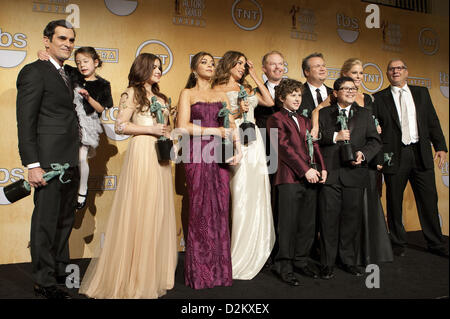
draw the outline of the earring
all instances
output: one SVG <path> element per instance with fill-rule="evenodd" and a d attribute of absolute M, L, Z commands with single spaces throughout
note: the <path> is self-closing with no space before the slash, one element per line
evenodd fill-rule
<path fill-rule="evenodd" d="M 197 73 L 194 71 L 193 74 L 194 74 L 194 78 L 197 79 L 198 77 Z"/>

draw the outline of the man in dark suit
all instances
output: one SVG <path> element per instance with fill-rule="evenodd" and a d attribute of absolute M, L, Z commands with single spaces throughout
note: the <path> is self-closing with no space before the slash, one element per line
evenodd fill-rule
<path fill-rule="evenodd" d="M 298 111 L 298 113 L 311 118 L 313 110 L 322 102 L 330 104 L 326 102 L 329 95 L 334 91 L 323 83 L 327 77 L 327 70 L 322 53 L 313 53 L 302 59 L 302 67 L 303 73 L 307 80 L 305 84 L 302 101 L 302 103 Z"/>
<path fill-rule="evenodd" d="M 408 70 L 406 64 L 401 60 L 395 59 L 388 64 L 387 73 L 391 86 L 375 94 L 375 114 L 379 121 L 382 129 L 383 151 L 391 160 L 383 168 L 386 185 L 387 217 L 394 253 L 398 256 L 404 256 L 407 242 L 406 233 L 402 221 L 402 206 L 404 190 L 409 179 L 415 197 L 417 209 L 424 236 L 427 242 L 428 248 L 432 253 L 448 257 L 448 251 L 445 247 L 438 215 L 438 198 L 436 189 L 433 157 L 430 142 L 436 151 L 434 159 L 439 159 L 438 165 L 440 169 L 445 161 L 447 150 L 445 139 L 427 88 L 407 85 Z"/>
<path fill-rule="evenodd" d="M 333 93 L 337 99 L 337 104 L 321 109 L 319 113 L 319 125 L 322 138 L 319 143 L 328 173 L 328 177 L 320 192 L 319 199 L 320 238 L 321 248 L 321 262 L 324 267 L 321 274 L 323 279 L 330 279 L 334 277 L 334 267 L 337 255 L 339 255 L 343 270 L 353 275 L 361 276 L 362 272 L 356 265 L 362 218 L 363 198 L 363 190 L 366 186 L 369 179 L 367 163 L 374 158 L 381 148 L 381 140 L 377 131 L 370 111 L 355 104 L 357 89 L 352 79 L 348 77 L 342 77 L 335 81 Z M 351 146 L 354 156 L 354 161 L 345 162 L 341 153 L 345 143 Z M 338 124 L 339 119 L 344 119 L 348 126 Z"/>
<path fill-rule="evenodd" d="M 276 96 L 283 104 L 281 110 L 267 119 L 267 128 L 270 132 L 271 142 L 276 147 L 278 158 L 278 169 L 275 175 L 274 184 L 277 188 L 279 196 L 278 207 L 278 221 L 277 225 L 279 246 L 273 269 L 285 283 L 295 286 L 299 285 L 298 279 L 294 276 L 294 272 L 317 279 L 318 274 L 310 262 L 309 257 L 315 234 L 317 184 L 322 176 L 322 183 L 327 179 L 327 173 L 318 144 L 314 142 L 312 146 L 307 144 L 307 130 L 311 130 L 311 124 L 309 120 L 297 114 L 296 110 L 300 107 L 302 83 L 289 79 L 283 79 L 276 89 Z M 313 149 L 313 159 L 318 166 L 314 168 L 311 157 L 310 158 Z M 279 133 L 276 139 L 274 129 Z"/>
<path fill-rule="evenodd" d="M 64 61 L 69 58 L 74 47 L 75 33 L 72 27 L 63 20 L 49 22 L 44 31 L 44 44 L 51 61 L 38 60 L 27 65 L 20 71 L 17 81 L 17 119 L 19 150 L 22 164 L 28 168 L 28 181 L 34 189 L 34 209 L 31 223 L 30 246 L 32 265 L 32 274 L 35 284 L 34 289 L 36 294 L 48 298 L 67 299 L 71 297 L 56 286 L 58 282 L 63 284 L 66 274 L 65 270 L 70 261 L 68 241 L 73 226 L 79 177 L 78 166 L 79 133 L 77 117 L 73 103 L 73 96 L 71 84 L 62 66 Z M 63 165 L 68 163 L 70 167 L 62 177 L 63 183 L 58 177 L 46 182 L 42 175 L 55 163 Z"/>

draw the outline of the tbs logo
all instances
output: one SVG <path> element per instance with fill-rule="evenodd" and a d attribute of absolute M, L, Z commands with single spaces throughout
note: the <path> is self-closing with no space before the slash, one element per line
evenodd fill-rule
<path fill-rule="evenodd" d="M 349 17 L 344 14 L 339 14 L 339 12 L 336 16 L 337 26 L 338 27 L 337 32 L 339 36 L 344 42 L 348 43 L 352 43 L 356 41 L 359 35 L 359 22 L 357 18 L 353 17 L 353 18 Z"/>
<path fill-rule="evenodd" d="M 17 66 L 24 61 L 27 54 L 27 50 L 19 50 L 27 47 L 27 37 L 25 34 L 21 33 L 12 34 L 0 28 L 0 67 L 5 68 L 12 68 Z"/>
<path fill-rule="evenodd" d="M 5 168 L 0 168 L 0 184 L 8 184 L 18 181 L 16 180 L 24 179 L 24 170 L 21 168 L 14 168 L 10 170 L 9 170 Z M 0 205 L 7 205 L 11 203 L 6 199 L 6 198 L 4 194 L 3 189 L 4 186 L 0 186 Z"/>

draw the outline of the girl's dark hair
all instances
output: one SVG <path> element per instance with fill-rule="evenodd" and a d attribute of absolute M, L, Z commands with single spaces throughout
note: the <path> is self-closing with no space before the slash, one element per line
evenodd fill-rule
<path fill-rule="evenodd" d="M 101 67 L 103 63 L 98 54 L 94 48 L 89 46 L 90 47 L 81 47 L 76 50 L 74 54 L 75 59 L 78 54 L 82 54 L 89 55 L 94 61 L 97 60 L 98 60 L 98 67 Z"/>
<path fill-rule="evenodd" d="M 334 82 L 333 89 L 337 91 L 341 88 L 342 84 L 346 82 L 350 82 L 354 83 L 354 80 L 350 77 L 344 76 L 339 78 Z"/>
<path fill-rule="evenodd" d="M 280 98 L 285 99 L 287 95 L 299 89 L 303 92 L 304 88 L 304 85 L 299 81 L 293 79 L 285 78 L 280 81 L 279 85 L 275 86 L 275 99 L 280 103 L 282 104 Z"/>
<path fill-rule="evenodd" d="M 215 74 L 212 81 L 212 87 L 219 85 L 226 84 L 228 83 L 231 75 L 231 69 L 235 67 L 239 59 L 243 57 L 247 60 L 246 56 L 242 53 L 237 51 L 227 51 L 217 65 Z M 242 85 L 247 89 L 251 90 L 253 88 L 249 84 L 245 79 L 248 74 L 248 69 L 246 66 L 245 72 L 241 78 L 238 83 Z"/>
<path fill-rule="evenodd" d="M 188 89 L 195 87 L 197 80 L 196 76 L 194 72 L 197 68 L 201 60 L 204 56 L 210 56 L 214 61 L 214 57 L 209 53 L 202 51 L 196 54 L 192 57 L 191 64 L 190 63 L 191 72 L 190 74 L 187 82 L 185 88 Z"/>
<path fill-rule="evenodd" d="M 146 90 L 144 85 L 153 74 L 154 66 L 156 60 L 159 60 L 160 64 L 159 68 L 162 73 L 162 63 L 159 57 L 153 54 L 149 53 L 140 53 L 135 59 L 132 65 L 128 76 L 129 82 L 128 87 L 134 88 L 134 98 L 138 105 L 138 111 L 147 111 L 150 106 L 150 102 L 147 96 Z M 153 94 L 163 99 L 165 103 L 169 102 L 167 96 L 160 92 L 160 89 L 158 83 L 152 83 L 151 90 Z"/>

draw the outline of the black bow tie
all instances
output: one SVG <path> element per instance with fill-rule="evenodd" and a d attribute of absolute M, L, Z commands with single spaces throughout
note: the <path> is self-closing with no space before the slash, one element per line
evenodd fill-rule
<path fill-rule="evenodd" d="M 288 111 L 288 115 L 292 118 L 298 118 L 298 116 L 297 112 L 294 112 Z"/>

